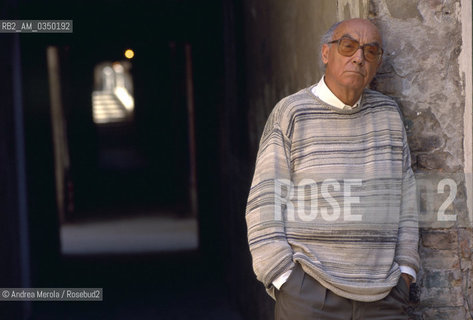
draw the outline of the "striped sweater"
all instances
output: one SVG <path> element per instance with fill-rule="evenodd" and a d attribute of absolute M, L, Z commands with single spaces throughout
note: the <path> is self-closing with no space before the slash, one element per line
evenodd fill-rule
<path fill-rule="evenodd" d="M 397 283 L 400 275 L 399 265 L 406 265 L 417 271 L 419 266 L 418 245 L 418 216 L 415 179 L 410 164 L 410 154 L 398 105 L 390 98 L 376 91 L 365 89 L 360 106 L 350 110 L 342 110 L 326 104 L 313 95 L 311 86 L 285 98 L 276 105 L 268 119 L 261 138 L 252 185 L 249 194 L 246 212 L 249 245 L 253 260 L 253 268 L 259 281 L 264 284 L 269 294 L 274 297 L 273 281 L 286 271 L 294 267 L 296 262 L 301 264 L 305 272 L 338 295 L 358 301 L 375 301 L 384 298 Z"/>

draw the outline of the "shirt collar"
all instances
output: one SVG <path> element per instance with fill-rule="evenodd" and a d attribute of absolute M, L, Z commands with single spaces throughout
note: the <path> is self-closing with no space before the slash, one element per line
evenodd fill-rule
<path fill-rule="evenodd" d="M 312 93 L 324 102 L 330 105 L 340 109 L 351 109 L 355 108 L 359 106 L 361 101 L 361 95 L 360 97 L 356 103 L 352 106 L 347 105 L 342 102 L 339 98 L 335 96 L 336 95 L 329 89 L 324 80 L 326 76 L 323 76 L 316 86 L 312 88 Z"/>

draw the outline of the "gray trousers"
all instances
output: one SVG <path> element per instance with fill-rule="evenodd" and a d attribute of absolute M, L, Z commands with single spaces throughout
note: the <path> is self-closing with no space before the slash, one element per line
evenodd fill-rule
<path fill-rule="evenodd" d="M 275 308 L 275 320 L 282 320 L 366 320 L 370 319 L 383 320 L 408 320 L 407 311 L 409 296 L 407 284 L 401 276 L 397 285 L 393 288 L 388 296 L 381 300 L 373 302 L 361 302 L 341 297 L 335 294 L 321 285 L 320 283 L 304 272 L 300 264 L 296 264 L 295 268 L 288 279 L 279 290 L 275 290 L 276 303 Z"/>

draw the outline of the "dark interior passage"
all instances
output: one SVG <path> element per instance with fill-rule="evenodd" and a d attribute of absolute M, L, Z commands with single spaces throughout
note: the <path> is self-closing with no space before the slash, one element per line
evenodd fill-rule
<path fill-rule="evenodd" d="M 104 301 L 99 303 L 32 303 L 7 309 L 36 319 L 242 319 L 232 297 L 228 265 L 232 263 L 228 250 L 228 241 L 222 237 L 227 219 L 220 210 L 222 198 L 220 160 L 220 135 L 225 86 L 224 31 L 224 4 L 220 1 L 191 1 L 170 0 L 157 2 L 139 1 L 80 1 L 67 3 L 59 1 L 13 1 L 7 8 L 10 16 L 24 19 L 61 17 L 74 20 L 74 32 L 70 34 L 19 34 L 19 55 L 16 59 L 21 69 L 21 87 L 23 99 L 26 171 L 30 278 L 26 283 L 31 287 L 104 287 Z M 134 103 L 132 115 L 124 121 L 96 123 L 93 102 L 98 100 L 103 108 L 124 108 L 113 91 L 105 92 L 95 81 L 95 67 L 102 65 L 112 68 L 130 63 Z M 60 165 L 61 181 L 57 180 L 58 165 L 55 121 L 51 114 L 53 97 L 48 48 L 56 49 L 60 99 L 63 116 L 64 144 L 68 149 L 58 155 L 68 166 Z M 194 235 L 195 247 L 175 245 L 188 236 L 190 229 Z M 73 250 L 64 252 L 64 232 L 69 232 Z M 74 236 L 87 240 L 90 249 L 84 250 Z M 14 35 L 3 39 L 11 48 L 15 48 Z M 129 60 L 122 55 L 129 47 L 136 55 Z M 104 252 L 100 248 L 107 248 L 107 240 L 120 247 Z M 154 241 L 149 250 L 130 251 L 125 248 L 142 249 Z M 159 237 L 159 233 L 153 233 L 153 225 L 169 238 Z M 58 202 L 58 192 L 64 202 Z M 90 228 L 81 232 L 86 224 Z"/>

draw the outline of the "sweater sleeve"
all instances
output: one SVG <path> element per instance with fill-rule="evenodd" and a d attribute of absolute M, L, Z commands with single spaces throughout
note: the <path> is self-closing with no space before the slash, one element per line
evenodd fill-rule
<path fill-rule="evenodd" d="M 286 238 L 284 217 L 285 213 L 285 206 L 281 204 L 284 197 L 288 192 L 287 188 L 291 177 L 289 156 L 290 152 L 290 142 L 281 129 L 275 118 L 275 110 L 269 117 L 261 138 L 256 162 L 254 175 L 248 199 L 246 210 L 246 219 L 248 231 L 248 240 L 253 262 L 253 268 L 258 280 L 261 281 L 268 290 L 276 278 L 288 270 L 294 267 L 294 263 L 292 259 L 293 252 Z"/>
<path fill-rule="evenodd" d="M 419 232 L 418 221 L 418 212 L 416 186 L 415 176 L 411 167 L 410 153 L 405 132 L 404 130 L 403 139 L 403 169 L 400 219 L 399 223 L 398 240 L 396 248 L 395 261 L 400 265 L 411 267 L 418 273 L 420 261 L 418 251 Z"/>

